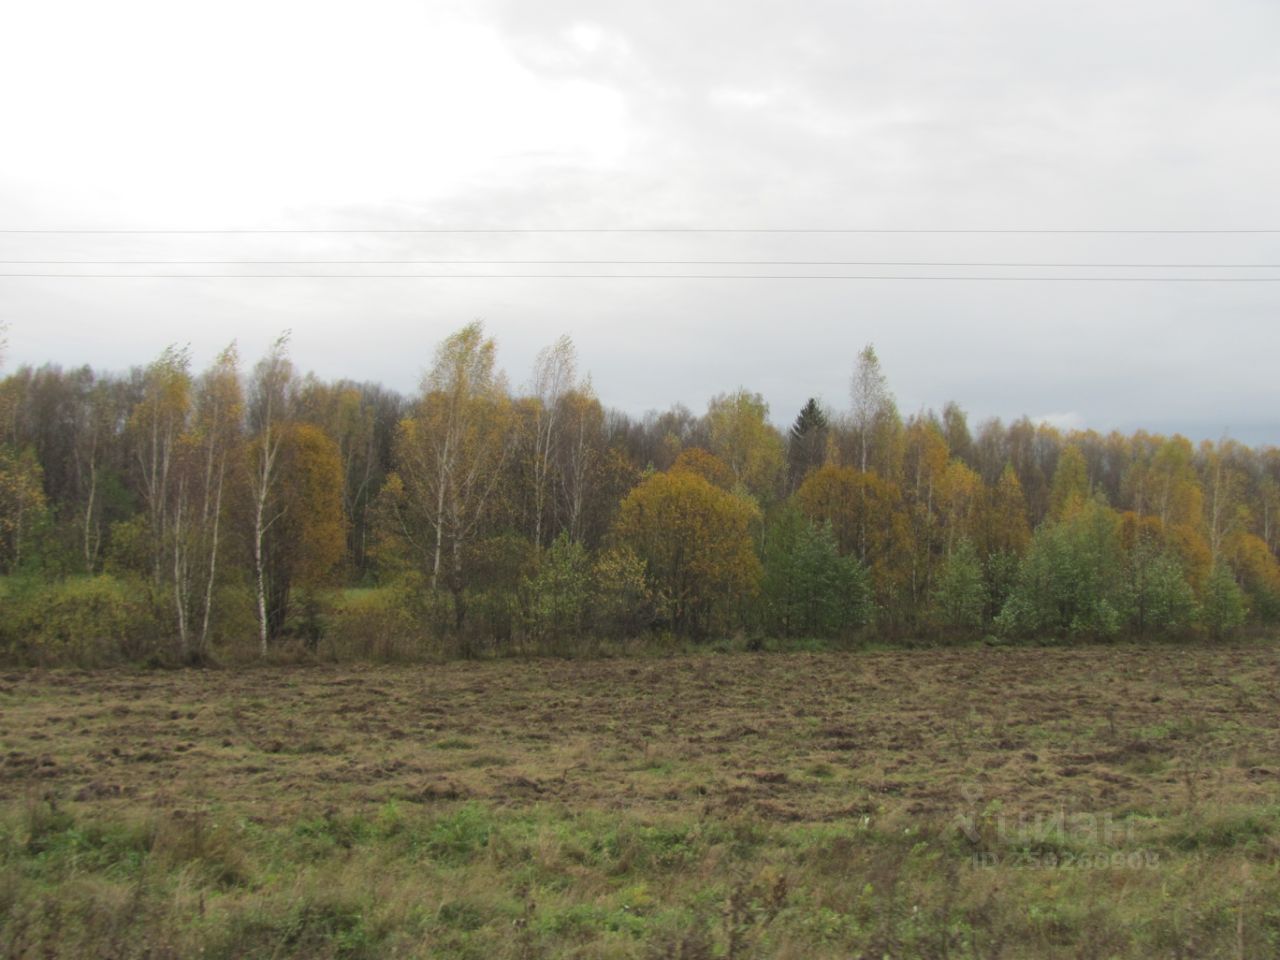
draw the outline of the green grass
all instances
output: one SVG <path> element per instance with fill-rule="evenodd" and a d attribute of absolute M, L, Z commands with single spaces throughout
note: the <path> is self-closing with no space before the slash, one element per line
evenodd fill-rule
<path fill-rule="evenodd" d="M 734 819 L 686 818 L 647 823 L 623 813 L 575 813 L 565 810 L 502 811 L 469 802 L 428 811 L 388 803 L 367 817 L 337 815 L 266 827 L 234 817 L 153 815 L 142 819 L 85 819 L 36 801 L 0 831 L 0 948 L 6 955 L 107 957 L 518 957 L 597 956 L 814 957 L 835 956 L 1066 957 L 1162 956 L 1183 948 L 1186 956 L 1272 956 L 1280 939 L 1280 874 L 1277 870 L 1280 808 L 1157 819 L 1121 844 L 1086 838 L 1031 847 L 997 839 L 975 843 L 947 823 L 779 826 Z"/>

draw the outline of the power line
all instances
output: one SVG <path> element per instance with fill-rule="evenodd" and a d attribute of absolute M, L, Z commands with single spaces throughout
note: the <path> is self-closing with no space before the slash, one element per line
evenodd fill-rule
<path fill-rule="evenodd" d="M 807 266 L 1006 268 L 1139 269 L 1280 269 L 1280 263 L 1150 263 L 963 261 L 810 260 L 609 259 L 605 260 L 535 259 L 528 260 L 506 259 L 471 260 L 445 259 L 228 259 L 209 260 L 191 259 L 128 260 L 96 259 L 26 259 L 0 260 L 0 265 L 154 266 L 167 265 L 200 266 L 304 265 L 313 266 L 451 265 L 455 266 L 504 265 L 676 266 Z"/>
<path fill-rule="evenodd" d="M 161 273 L 135 274 L 107 273 L 0 273 L 0 278 L 80 279 L 145 279 L 152 280 L 195 279 L 397 279 L 441 280 L 460 279 L 485 280 L 528 279 L 565 280 L 778 280 L 915 281 L 968 282 L 979 281 L 1004 282 L 1201 283 L 1280 283 L 1280 277 L 1053 276 L 997 275 L 944 276 L 938 275 L 786 274 L 461 274 L 350 274 L 316 273 L 237 274 L 217 273 L 183 274 Z"/>
<path fill-rule="evenodd" d="M 917 228 L 805 228 L 653 227 L 649 228 L 321 228 L 209 229 L 0 229 L 1 235 L 269 235 L 292 234 L 335 235 L 526 234 L 799 234 L 822 235 L 849 234 L 885 235 L 894 234 L 929 235 L 1235 235 L 1280 234 L 1280 228 L 1022 228 L 997 229 L 975 228 L 951 229 Z"/>

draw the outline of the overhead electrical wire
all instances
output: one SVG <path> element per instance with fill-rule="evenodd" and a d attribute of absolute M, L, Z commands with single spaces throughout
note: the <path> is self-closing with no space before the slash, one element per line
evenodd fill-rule
<path fill-rule="evenodd" d="M 194 274 L 152 273 L 148 274 L 98 273 L 0 273 L 1 278 L 77 279 L 137 279 L 160 280 L 189 279 L 373 279 L 434 280 L 465 279 L 478 280 L 538 279 L 553 280 L 816 280 L 872 281 L 1013 282 L 1045 281 L 1049 282 L 1156 283 L 1280 283 L 1280 277 L 1059 276 L 1049 275 L 876 275 L 854 274 L 521 274 L 451 274 L 289 273 L 285 274 L 205 273 Z"/>
<path fill-rule="evenodd" d="M 273 266 L 440 265 L 463 266 L 498 265 L 671 266 L 805 266 L 1008 268 L 1132 269 L 1280 269 L 1280 263 L 1113 263 L 1091 262 L 959 261 L 823 260 L 674 259 L 353 259 L 0 259 L 0 265 L 81 266 Z"/>
<path fill-rule="evenodd" d="M 1280 269 L 1280 262 L 1141 262 L 965 260 L 747 259 L 470 259 L 376 258 L 96 259 L 63 257 L 52 259 L 2 259 L 0 265 L 10 267 L 346 267 L 427 266 L 450 267 L 613 267 L 821 268 L 828 267 L 1018 270 L 1235 270 Z M 494 273 L 250 272 L 67 272 L 42 269 L 0 272 L 0 278 L 63 279 L 373 279 L 728 280 L 785 280 L 966 282 L 1183 283 L 1280 283 L 1280 276 L 1222 276 L 1007 274 L 925 274 L 749 272 Z M 0 229 L 0 236 L 134 236 L 298 235 L 637 234 L 784 234 L 795 235 L 876 234 L 1135 235 L 1191 235 L 1280 234 L 1280 228 L 964 228 L 771 228 L 758 227 L 530 228 L 427 228 L 63 229 Z"/>
<path fill-rule="evenodd" d="M 897 234 L 930 235 L 1237 235 L 1280 234 L 1280 228 L 1007 228 L 996 229 L 976 228 L 768 228 L 746 227 L 552 228 L 273 228 L 207 229 L 203 228 L 49 229 L 0 228 L 0 235 L 263 235 L 296 234 L 328 235 L 483 234 L 800 234 L 823 235 L 848 234 L 884 235 Z"/>

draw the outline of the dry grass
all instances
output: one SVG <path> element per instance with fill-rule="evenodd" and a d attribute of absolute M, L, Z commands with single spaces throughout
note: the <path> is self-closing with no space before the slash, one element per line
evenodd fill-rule
<path fill-rule="evenodd" d="M 0 677 L 0 802 L 6 813 L 0 949 L 17 955 L 184 956 L 201 949 L 209 956 L 953 956 L 1261 956 L 1280 950 L 1280 792 L 1280 653 L 1268 646 L 1221 648 L 976 649 L 852 655 L 764 654 L 642 660 L 455 663 L 439 666 L 266 668 L 237 672 L 29 672 Z"/>

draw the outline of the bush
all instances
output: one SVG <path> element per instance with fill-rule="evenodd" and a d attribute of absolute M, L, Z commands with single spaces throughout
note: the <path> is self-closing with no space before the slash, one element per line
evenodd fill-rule
<path fill-rule="evenodd" d="M 1056 523 L 1046 524 L 1036 530 L 1011 595 L 995 623 L 1003 633 L 1069 635 L 1075 637 L 1110 638 L 1119 633 L 1124 623 L 1122 556 L 1117 517 L 1103 502 L 1089 501 Z"/>
<path fill-rule="evenodd" d="M 999 615 L 1012 593 L 1017 583 L 1020 566 L 1020 556 L 1012 550 L 996 550 L 986 556 L 983 566 L 984 582 L 986 598 L 984 616 L 987 621 L 993 620 Z"/>
<path fill-rule="evenodd" d="M 326 620 L 326 629 L 320 650 L 338 660 L 359 659 L 397 661 L 421 658 L 429 649 L 428 636 L 420 618 L 415 616 L 406 585 L 368 589 L 354 589 L 343 591 L 338 595 Z"/>
<path fill-rule="evenodd" d="M 510 647 L 519 630 L 521 615 L 520 601 L 516 590 L 506 586 L 493 586 L 482 589 L 467 590 L 464 594 L 466 617 L 461 632 L 452 631 L 458 646 L 458 652 L 465 657 L 498 653 Z"/>
<path fill-rule="evenodd" d="M 772 634 L 785 637 L 804 636 L 831 637 L 847 629 L 863 625 L 870 619 L 871 607 L 869 576 L 856 557 L 841 557 L 829 523 L 816 525 L 792 507 L 785 510 L 767 533 L 764 550 L 764 576 L 762 586 L 762 610 L 766 629 Z"/>
<path fill-rule="evenodd" d="M 1212 569 L 1204 590 L 1201 607 L 1201 619 L 1204 626 L 1214 638 L 1219 639 L 1227 637 L 1246 620 L 1247 612 L 1244 594 L 1228 567 L 1222 563 L 1218 563 Z"/>
<path fill-rule="evenodd" d="M 598 632 L 610 637 L 632 637 L 652 627 L 655 615 L 653 596 L 648 586 L 644 561 L 629 547 L 617 546 L 605 550 L 598 555 L 593 567 L 594 596 L 592 605 L 593 621 Z"/>
<path fill-rule="evenodd" d="M 972 543 L 966 537 L 958 543 L 946 560 L 940 573 L 932 599 L 935 618 L 942 626 L 962 630 L 981 626 L 987 602 L 987 587 L 983 566 Z"/>
<path fill-rule="evenodd" d="M 592 564 L 586 549 L 579 543 L 571 542 L 566 534 L 561 534 L 539 560 L 536 573 L 523 579 L 521 592 L 524 596 L 525 622 L 530 638 L 537 642 L 580 636 L 584 630 L 592 600 Z"/>
<path fill-rule="evenodd" d="M 260 655 L 256 599 L 253 590 L 242 581 L 234 580 L 215 588 L 211 626 L 210 646 L 219 656 L 228 655 L 231 659 L 256 660 Z"/>
<path fill-rule="evenodd" d="M 762 572 L 753 544 L 753 528 L 759 521 L 759 510 L 753 502 L 720 489 L 693 473 L 652 474 L 629 492 L 620 507 L 613 529 L 617 544 L 631 548 L 644 561 L 659 613 L 676 634 L 705 638 L 709 633 L 740 623 L 744 607 L 749 610 Z"/>
<path fill-rule="evenodd" d="M 1141 635 L 1150 630 L 1175 631 L 1189 629 L 1198 613 L 1194 593 L 1176 557 L 1148 543 L 1140 543 L 1132 550 L 1128 565 L 1128 580 L 1124 596 L 1128 616 L 1132 630 Z"/>
<path fill-rule="evenodd" d="M 154 615 L 146 589 L 138 582 L 103 575 L 68 579 L 47 583 L 9 583 L 6 587 L 5 616 L 0 624 L 0 635 L 5 659 L 31 665 L 73 664 L 83 666 L 100 665 L 121 660 L 136 660 L 160 652 L 159 640 L 161 629 Z"/>

